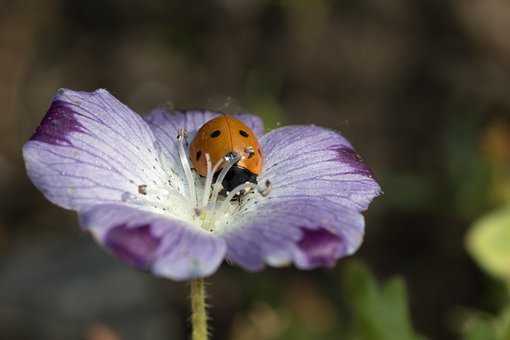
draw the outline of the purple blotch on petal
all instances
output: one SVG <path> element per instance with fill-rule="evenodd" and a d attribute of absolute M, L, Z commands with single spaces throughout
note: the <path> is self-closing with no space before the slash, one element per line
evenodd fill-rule
<path fill-rule="evenodd" d="M 339 161 L 347 164 L 354 169 L 353 174 L 354 173 L 372 178 L 373 174 L 371 170 L 363 161 L 360 155 L 350 147 L 343 145 L 331 145 L 328 149 L 336 152 L 336 159 Z"/>
<path fill-rule="evenodd" d="M 70 142 L 67 140 L 66 135 L 71 132 L 82 132 L 83 128 L 73 115 L 73 111 L 64 101 L 58 100 L 52 101 L 52 103 L 41 123 L 32 137 L 31 140 L 33 140 L 55 145 L 70 145 Z"/>
<path fill-rule="evenodd" d="M 313 229 L 308 229 L 302 228 L 303 235 L 301 239 L 297 244 L 298 247 L 305 257 L 305 263 L 302 265 L 307 268 L 326 267 L 333 267 L 337 259 L 343 256 L 347 253 L 347 248 L 342 237 L 323 228 Z"/>
<path fill-rule="evenodd" d="M 140 269 L 148 269 L 155 259 L 156 252 L 160 244 L 161 240 L 152 235 L 150 225 L 145 225 L 137 227 L 128 227 L 125 225 L 119 225 L 119 226 L 112 228 L 107 234 L 105 238 L 105 245 L 110 249 L 112 253 L 120 259 Z"/>

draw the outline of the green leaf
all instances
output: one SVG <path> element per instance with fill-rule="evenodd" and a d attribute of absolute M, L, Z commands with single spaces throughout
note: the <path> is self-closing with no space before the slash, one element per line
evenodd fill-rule
<path fill-rule="evenodd" d="M 498 335 L 499 339 L 506 340 L 510 339 L 510 306 L 507 306 L 505 310 L 502 312 L 497 321 L 496 326 L 496 331 Z"/>
<path fill-rule="evenodd" d="M 471 322 L 465 331 L 463 339 L 466 340 L 498 340 L 500 339 L 496 334 L 493 324 L 487 320 L 478 319 L 470 321 Z"/>
<path fill-rule="evenodd" d="M 507 306 L 501 313 L 499 316 L 492 316 L 476 311 L 472 311 L 468 313 L 463 317 L 464 319 L 462 327 L 463 340 L 506 340 L 510 339 L 510 306 Z"/>
<path fill-rule="evenodd" d="M 467 236 L 466 245 L 469 252 L 477 262 L 484 270 L 497 278 L 504 280 L 510 284 L 510 206 L 507 206 L 483 217 L 474 224 Z"/>
<path fill-rule="evenodd" d="M 413 331 L 409 315 L 406 290 L 405 285 L 402 279 L 398 278 L 391 279 L 381 287 L 367 269 L 361 263 L 351 263 L 347 265 L 343 275 L 343 283 L 345 298 L 352 307 L 353 315 L 351 334 L 351 339 L 362 340 L 412 340 L 425 339 Z"/>
<path fill-rule="evenodd" d="M 499 315 L 493 315 L 486 312 L 476 310 L 464 309 L 460 309 L 457 313 L 457 319 L 458 328 L 463 336 L 463 340 L 510 340 L 510 304 L 507 304 L 500 313 Z"/>

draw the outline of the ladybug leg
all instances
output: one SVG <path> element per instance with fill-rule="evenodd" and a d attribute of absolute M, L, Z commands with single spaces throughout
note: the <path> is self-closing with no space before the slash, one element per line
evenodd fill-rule
<path fill-rule="evenodd" d="M 242 198 L 242 197 L 246 195 L 246 191 L 242 191 L 240 194 L 235 197 L 235 199 L 240 206 Z"/>

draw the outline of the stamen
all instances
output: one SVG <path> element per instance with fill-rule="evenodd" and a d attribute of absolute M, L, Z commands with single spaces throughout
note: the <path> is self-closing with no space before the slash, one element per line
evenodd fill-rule
<path fill-rule="evenodd" d="M 231 202 L 237 196 L 241 197 L 243 192 L 254 192 L 266 197 L 272 189 L 270 181 L 265 181 L 265 186 L 247 182 L 237 186 L 232 191 L 228 192 L 225 199 L 219 199 L 220 192 L 223 188 L 222 184 L 232 167 L 238 163 L 241 159 L 254 157 L 255 153 L 254 147 L 247 147 L 239 153 L 235 152 L 228 153 L 215 164 L 212 164 L 211 155 L 205 152 L 207 171 L 203 188 L 195 186 L 202 182 L 195 183 L 197 176 L 192 169 L 187 148 L 187 133 L 185 129 L 179 129 L 177 137 L 179 157 L 187 183 L 182 183 L 179 177 L 181 175 L 172 170 L 171 164 L 164 164 L 167 169 L 168 183 L 153 183 L 156 185 L 141 183 L 136 186 L 136 192 L 123 194 L 123 200 L 132 204 L 159 210 L 158 212 L 178 218 L 183 218 L 193 224 L 197 224 L 200 228 L 213 232 L 217 228 L 222 226 L 231 210 L 239 206 Z M 214 181 L 214 174 L 218 175 Z M 165 161 L 166 157 L 160 157 Z M 183 189 L 181 185 L 188 187 Z"/>
<path fill-rule="evenodd" d="M 247 157 L 248 159 L 252 158 L 255 154 L 255 151 L 253 147 L 251 146 L 249 146 L 245 148 L 244 152 L 248 155 Z"/>
<path fill-rule="evenodd" d="M 211 205 L 211 209 L 214 209 L 217 199 L 219 193 L 223 187 L 222 183 L 226 175 L 233 165 L 234 165 L 242 158 L 237 154 L 232 153 L 227 155 L 226 155 L 223 160 L 227 163 L 221 171 L 213 187 L 213 191 L 210 202 Z"/>
<path fill-rule="evenodd" d="M 260 194 L 264 197 L 266 197 L 270 193 L 272 189 L 272 185 L 270 181 L 268 180 L 266 180 L 265 183 L 265 187 L 257 186 L 257 189 Z"/>
<path fill-rule="evenodd" d="M 188 185 L 188 188 L 191 199 L 192 205 L 196 205 L 197 201 L 196 197 L 195 184 L 194 179 L 188 159 L 188 157 L 184 147 L 184 144 L 187 134 L 185 129 L 180 129 L 177 137 L 178 141 L 179 155 L 185 174 Z"/>
<path fill-rule="evenodd" d="M 180 182 L 179 176 L 174 169 L 174 165 L 169 162 L 169 158 L 163 152 L 162 148 L 158 147 L 158 156 L 164 170 L 167 176 L 167 180 L 165 184 L 166 184 L 164 190 L 168 191 L 186 202 L 190 204 L 190 198 L 185 195 L 178 187 L 177 182 Z M 139 186 L 139 193 L 143 194 L 144 188 Z M 150 189 L 154 191 L 154 188 Z M 140 185 L 143 186 L 144 184 Z"/>
<path fill-rule="evenodd" d="M 203 208 L 207 205 L 210 188 L 212 181 L 211 171 L 212 172 L 211 166 L 212 168 L 210 156 L 207 152 L 205 155 L 207 168 L 207 174 L 204 186 L 202 201 L 201 207 Z M 208 182 L 211 181 L 211 183 Z"/>
<path fill-rule="evenodd" d="M 212 165 L 211 161 L 210 156 L 207 152 L 205 156 L 206 157 L 207 167 L 207 173 L 206 180 L 204 185 L 204 189 L 202 199 L 202 203 L 201 207 L 206 209 L 209 199 L 209 195 L 210 197 L 212 183 L 214 175 L 218 169 L 219 167 L 224 161 L 225 160 L 221 159 L 215 164 L 214 168 L 211 169 L 211 165 Z"/>

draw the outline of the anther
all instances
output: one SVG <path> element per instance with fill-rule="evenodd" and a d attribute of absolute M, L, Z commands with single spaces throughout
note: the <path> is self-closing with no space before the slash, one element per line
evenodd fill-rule
<path fill-rule="evenodd" d="M 224 158 L 226 162 L 234 164 L 238 162 L 241 158 L 241 156 L 236 152 L 228 152 L 224 157 Z"/>
<path fill-rule="evenodd" d="M 179 128 L 178 131 L 177 139 L 179 140 L 183 139 L 187 139 L 188 134 L 186 129 L 182 128 Z"/>
<path fill-rule="evenodd" d="M 147 195 L 147 185 L 145 184 L 143 184 L 138 186 L 138 193 L 143 195 Z"/>
<path fill-rule="evenodd" d="M 260 194 L 264 197 L 266 197 L 270 193 L 272 189 L 272 185 L 270 181 L 268 180 L 266 180 L 265 183 L 265 187 L 257 186 L 257 189 Z"/>
<path fill-rule="evenodd" d="M 251 146 L 249 146 L 245 148 L 244 151 L 248 156 L 247 158 L 250 158 L 254 156 L 255 152 L 253 147 Z"/>

